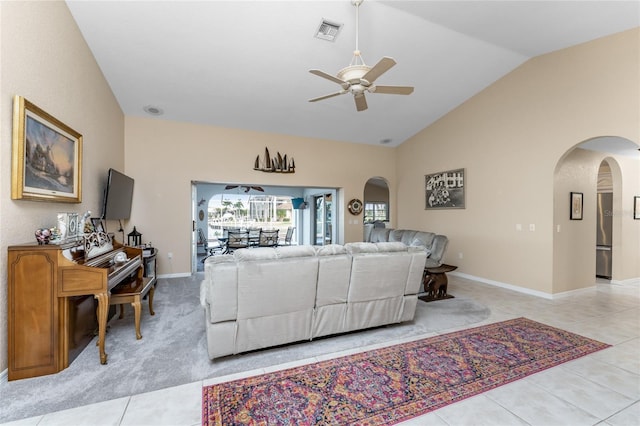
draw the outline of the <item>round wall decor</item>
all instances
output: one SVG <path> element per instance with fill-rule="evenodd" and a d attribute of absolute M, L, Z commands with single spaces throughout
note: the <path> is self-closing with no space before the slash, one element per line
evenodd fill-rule
<path fill-rule="evenodd" d="M 204 220 L 204 212 L 203 210 L 199 210 L 199 215 L 198 213 L 199 219 L 200 221 Z"/>
<path fill-rule="evenodd" d="M 362 212 L 363 208 L 363 204 L 361 200 L 357 199 L 352 199 L 348 204 L 348 209 L 350 213 L 354 215 L 358 215 Z"/>

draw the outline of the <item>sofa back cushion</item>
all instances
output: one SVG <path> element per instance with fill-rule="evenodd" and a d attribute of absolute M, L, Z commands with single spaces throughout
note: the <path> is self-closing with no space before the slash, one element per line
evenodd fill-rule
<path fill-rule="evenodd" d="M 347 300 L 351 270 L 351 259 L 345 247 L 341 245 L 328 245 L 317 248 L 318 263 L 318 276 L 316 296 L 316 307 L 319 307 L 334 304 L 345 303 Z"/>
<path fill-rule="evenodd" d="M 373 242 L 384 242 L 389 241 L 389 235 L 391 231 L 391 229 L 387 228 L 373 228 L 371 231 L 370 237 L 369 237 L 368 241 Z"/>
<path fill-rule="evenodd" d="M 313 309 L 316 295 L 316 282 L 318 274 L 318 262 L 314 248 L 295 250 L 300 247 L 281 247 L 289 250 L 284 250 L 284 254 L 273 248 L 253 248 L 248 250 L 251 254 L 241 253 L 242 261 L 237 262 L 237 300 L 237 319 L 244 319 L 276 315 Z M 259 253 L 262 251 L 269 251 L 274 253 Z M 248 260 L 252 256 L 256 260 Z"/>
<path fill-rule="evenodd" d="M 399 252 L 369 253 L 352 254 L 352 265 L 348 301 L 356 302 L 385 299 L 403 295 L 407 282 L 409 267 L 412 257 L 406 252 Z"/>

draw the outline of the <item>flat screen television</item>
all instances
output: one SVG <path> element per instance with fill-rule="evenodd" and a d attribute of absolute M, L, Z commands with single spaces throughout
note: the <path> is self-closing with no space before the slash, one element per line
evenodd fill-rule
<path fill-rule="evenodd" d="M 107 184 L 105 189 L 103 211 L 102 218 L 106 220 L 121 220 L 130 218 L 133 194 L 134 183 L 134 179 L 112 168 L 109 168 Z"/>

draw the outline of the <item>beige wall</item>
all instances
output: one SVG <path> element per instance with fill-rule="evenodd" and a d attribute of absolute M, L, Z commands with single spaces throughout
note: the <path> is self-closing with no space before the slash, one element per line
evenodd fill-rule
<path fill-rule="evenodd" d="M 64 2 L 2 2 L 0 6 L 0 249 L 0 261 L 0 372 L 7 368 L 7 246 L 28 242 L 35 242 L 34 232 L 37 228 L 55 226 L 57 211 L 83 212 L 89 210 L 101 214 L 102 193 L 108 167 L 124 167 L 124 119 L 121 111 L 82 37 Z M 72 204 L 11 200 L 12 99 L 15 95 L 21 95 L 83 135 L 84 141 L 82 184 L 82 204 Z"/>
<path fill-rule="evenodd" d="M 572 263 L 554 265 L 554 190 L 556 165 L 565 153 L 581 142 L 596 136 L 620 136 L 636 143 L 640 142 L 640 71 L 640 30 L 636 29 L 532 59 L 398 147 L 397 181 L 398 193 L 398 226 L 435 231 L 449 236 L 450 242 L 445 261 L 459 266 L 459 272 L 494 282 L 523 287 L 534 292 L 550 293 L 593 285 L 592 275 L 581 282 L 555 282 L 569 276 L 564 269 L 575 267 Z M 464 167 L 466 171 L 466 210 L 424 211 L 424 174 Z M 627 247 L 637 247 L 624 256 L 625 266 L 616 265 L 616 280 L 639 278 L 637 250 L 640 221 L 634 221 L 625 228 L 632 240 Z M 637 160 L 635 165 L 621 164 L 625 191 L 640 193 Z M 516 231 L 516 224 L 522 224 L 522 231 Z M 529 231 L 529 224 L 535 225 L 535 231 Z"/>
<path fill-rule="evenodd" d="M 362 241 L 362 214 L 355 218 L 346 211 L 346 202 L 353 198 L 363 199 L 364 185 L 371 176 L 383 176 L 394 186 L 395 170 L 395 150 L 390 148 L 296 137 L 146 118 L 126 117 L 126 173 L 135 179 L 134 200 L 131 219 L 126 226 L 127 233 L 135 226 L 143 235 L 144 241 L 151 241 L 159 250 L 158 273 L 164 275 L 188 274 L 191 270 L 192 181 L 334 188 L 342 188 L 336 203 L 340 229 L 338 233 L 340 242 Z M 266 146 L 271 153 L 279 152 L 295 159 L 296 174 L 265 173 L 253 170 L 254 161 L 257 155 L 263 156 Z M 174 255 L 171 260 L 166 256 L 170 251 Z"/>

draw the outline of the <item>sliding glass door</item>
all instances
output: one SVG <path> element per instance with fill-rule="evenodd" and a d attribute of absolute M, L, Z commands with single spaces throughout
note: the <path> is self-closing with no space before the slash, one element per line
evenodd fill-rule
<path fill-rule="evenodd" d="M 332 210 L 333 206 L 332 199 L 332 194 L 328 194 L 318 195 L 314 196 L 314 207 L 315 209 L 314 214 L 315 218 L 314 225 L 315 245 L 324 245 L 331 244 L 333 240 L 332 231 Z"/>

